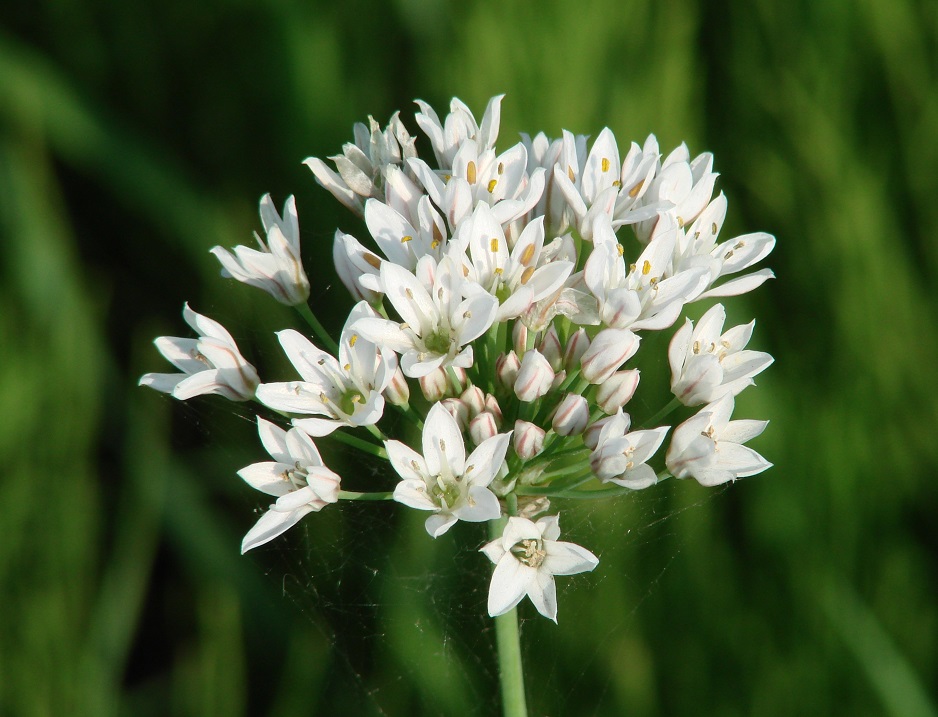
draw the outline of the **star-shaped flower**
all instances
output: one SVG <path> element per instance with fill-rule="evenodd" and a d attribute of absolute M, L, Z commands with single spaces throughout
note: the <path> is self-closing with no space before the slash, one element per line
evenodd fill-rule
<path fill-rule="evenodd" d="M 403 478 L 392 493 L 395 500 L 414 509 L 434 511 L 425 524 L 428 533 L 435 538 L 443 534 L 458 520 L 481 522 L 498 518 L 501 512 L 498 499 L 488 487 L 501 468 L 509 443 L 510 433 L 496 435 L 481 442 L 467 458 L 462 432 L 456 420 L 441 403 L 435 403 L 428 413 L 422 436 L 423 456 L 401 442 L 393 440 L 385 442 L 389 459 L 396 472 Z"/>
<path fill-rule="evenodd" d="M 599 561 L 595 555 L 578 545 L 558 540 L 560 533 L 558 516 L 546 516 L 536 522 L 520 517 L 510 517 L 501 538 L 492 541 L 480 549 L 495 565 L 488 597 L 488 613 L 494 617 L 505 613 L 513 608 L 527 595 L 541 614 L 556 622 L 557 607 L 554 575 L 570 575 L 594 570 Z"/>

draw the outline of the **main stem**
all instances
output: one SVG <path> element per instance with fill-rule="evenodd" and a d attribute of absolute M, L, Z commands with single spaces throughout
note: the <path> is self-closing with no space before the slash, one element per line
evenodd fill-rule
<path fill-rule="evenodd" d="M 499 675 L 503 709 L 503 717 L 527 717 L 527 713 L 517 611 L 517 607 L 494 618 L 495 622 L 499 669 Z M 507 520 L 502 518 L 489 523 L 489 532 L 492 539 L 500 538 Z"/>

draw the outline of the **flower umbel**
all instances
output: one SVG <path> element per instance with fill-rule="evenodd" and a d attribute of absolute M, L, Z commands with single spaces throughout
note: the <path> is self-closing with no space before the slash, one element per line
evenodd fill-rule
<path fill-rule="evenodd" d="M 424 512 L 427 533 L 437 539 L 462 522 L 490 522 L 490 535 L 502 534 L 481 549 L 495 566 L 487 603 L 499 634 L 525 596 L 551 621 L 557 618 L 556 576 L 592 571 L 599 563 L 592 551 L 559 539 L 559 511 L 576 499 L 609 500 L 677 476 L 710 487 L 762 472 L 772 465 L 746 443 L 766 429 L 765 420 L 730 420 L 736 397 L 774 360 L 769 354 L 749 348 L 754 321 L 723 330 L 727 311 L 718 303 L 694 322 L 687 315 L 693 301 L 744 294 L 774 275 L 755 266 L 773 250 L 775 238 L 760 231 L 720 240 L 729 201 L 722 193 L 713 196 L 718 176 L 711 153 L 692 154 L 685 144 L 663 153 L 654 134 L 640 142 L 624 142 L 606 127 L 590 138 L 572 133 L 526 135 L 498 149 L 502 98 L 491 98 L 480 120 L 457 98 L 443 118 L 421 100 L 412 119 L 395 112 L 385 128 L 370 117 L 331 160 L 307 159 L 316 181 L 350 210 L 358 227 L 331 233 L 334 270 L 353 300 L 337 342 L 307 304 L 311 287 L 336 283 L 320 270 L 309 276 L 300 256 L 298 215 L 292 196 L 279 214 L 268 194 L 259 203 L 264 233 L 257 249 L 212 247 L 225 275 L 262 289 L 306 319 L 307 327 L 282 327 L 276 335 L 296 374 L 284 381 L 262 380 L 221 325 L 185 307 L 184 316 L 199 338 L 160 337 L 154 343 L 179 372 L 145 374 L 139 382 L 183 400 L 210 392 L 237 401 L 255 401 L 261 415 L 290 423 L 285 429 L 258 415 L 258 432 L 271 458 L 238 471 L 247 483 L 277 499 L 244 538 L 245 552 L 279 536 L 306 516 L 340 500 L 384 500 Z M 347 476 L 355 490 L 340 489 L 340 477 L 324 465 L 312 437 L 328 439 L 365 455 L 369 469 Z M 656 372 L 639 372 L 664 361 L 655 333 L 677 325 L 666 356 L 671 370 L 670 389 L 657 396 Z M 420 156 L 413 131 L 423 131 L 433 152 Z"/>

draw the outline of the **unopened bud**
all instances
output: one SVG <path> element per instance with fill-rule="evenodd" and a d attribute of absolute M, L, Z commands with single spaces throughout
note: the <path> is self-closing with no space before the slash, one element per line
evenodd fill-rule
<path fill-rule="evenodd" d="M 497 435 L 498 431 L 498 427 L 492 414 L 487 412 L 480 413 L 469 422 L 469 433 L 472 440 L 477 446 L 487 439 Z"/>
<path fill-rule="evenodd" d="M 508 389 L 512 389 L 518 374 L 521 364 L 520 360 L 514 351 L 511 351 L 507 354 L 503 354 L 498 357 L 496 361 L 496 375 L 501 385 Z"/>
<path fill-rule="evenodd" d="M 454 395 L 458 395 L 465 391 L 468 386 L 468 381 L 466 369 L 460 367 L 452 366 L 446 370 L 446 374 L 449 381 L 450 394 Z"/>
<path fill-rule="evenodd" d="M 564 436 L 576 435 L 584 431 L 588 423 L 590 414 L 588 402 L 583 396 L 576 394 L 568 394 L 561 402 L 555 412 L 552 423 L 553 430 L 558 434 Z"/>
<path fill-rule="evenodd" d="M 391 380 L 385 389 L 383 394 L 386 400 L 393 405 L 398 406 L 404 406 L 408 405 L 410 397 L 410 390 L 406 379 L 399 366 L 395 371 Z"/>
<path fill-rule="evenodd" d="M 638 349 L 640 340 L 637 335 L 626 329 L 607 328 L 599 332 L 581 358 L 581 375 L 592 384 L 599 384 L 607 380 L 623 363 L 634 355 Z"/>
<path fill-rule="evenodd" d="M 449 380 L 445 370 L 441 368 L 438 368 L 426 375 L 419 378 L 419 384 L 424 397 L 431 402 L 436 402 L 447 396 L 449 385 Z"/>
<path fill-rule="evenodd" d="M 551 385 L 551 391 L 557 390 L 564 382 L 566 380 L 567 374 L 565 370 L 562 370 L 556 373 Z"/>
<path fill-rule="evenodd" d="M 585 446 L 591 450 L 594 450 L 598 444 L 600 433 L 603 428 L 614 416 L 606 416 L 599 419 L 587 427 L 583 435 L 583 439 Z"/>
<path fill-rule="evenodd" d="M 639 372 L 636 368 L 617 372 L 604 382 L 598 386 L 596 397 L 596 403 L 606 414 L 614 414 L 630 400 L 635 392 L 639 383 Z"/>
<path fill-rule="evenodd" d="M 521 402 L 532 402 L 549 392 L 555 376 L 546 358 L 535 348 L 525 353 L 513 387 L 515 394 Z"/>
<path fill-rule="evenodd" d="M 493 415 L 499 429 L 501 428 L 503 417 L 501 409 L 496 398 L 491 394 L 486 394 L 485 399 L 485 410 Z"/>
<path fill-rule="evenodd" d="M 577 331 L 569 338 L 564 353 L 564 365 L 567 371 L 578 369 L 581 358 L 590 345 L 590 340 L 585 330 L 581 328 Z"/>
<path fill-rule="evenodd" d="M 563 352 L 558 334 L 554 325 L 552 324 L 545 333 L 539 345 L 539 350 L 549 362 L 553 371 L 558 372 L 563 366 Z"/>
<path fill-rule="evenodd" d="M 461 399 L 467 407 L 469 419 L 474 418 L 485 409 L 485 394 L 478 386 L 471 386 L 461 395 Z"/>
<path fill-rule="evenodd" d="M 550 500 L 545 496 L 521 496 L 518 501 L 518 516 L 532 520 L 539 515 L 546 512 L 550 509 Z"/>
<path fill-rule="evenodd" d="M 520 420 L 515 423 L 514 431 L 512 435 L 513 447 L 518 456 L 524 460 L 528 460 L 538 455 L 543 449 L 543 445 L 546 432 L 541 428 L 532 423 Z"/>
<path fill-rule="evenodd" d="M 469 407 L 460 399 L 452 397 L 443 399 L 440 403 L 456 421 L 461 430 L 465 430 L 469 422 Z"/>
<path fill-rule="evenodd" d="M 522 322 L 518 321 L 513 325 L 512 336 L 513 346 L 514 350 L 518 356 L 523 356 L 527 349 L 528 329 Z"/>

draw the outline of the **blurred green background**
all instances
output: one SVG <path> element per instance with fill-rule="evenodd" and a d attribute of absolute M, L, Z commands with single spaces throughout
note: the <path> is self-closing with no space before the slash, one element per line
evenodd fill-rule
<path fill-rule="evenodd" d="M 622 147 L 655 131 L 665 151 L 685 140 L 693 153 L 712 150 L 730 206 L 726 236 L 765 229 L 779 238 L 769 262 L 779 278 L 736 304 L 737 318 L 759 317 L 753 347 L 773 353 L 778 361 L 738 403 L 737 415 L 773 421 L 755 445 L 777 467 L 718 492 L 675 481 L 616 504 L 575 509 L 563 517 L 566 534 L 603 557 L 597 572 L 561 583 L 559 628 L 522 609 L 531 715 L 884 715 L 918 717 L 938 714 L 937 292 L 938 260 L 938 4 L 924 0 L 621 0 L 310 2 L 37 0 L 0 7 L 0 458 L 0 715 L 497 715 L 494 636 L 484 612 L 488 568 L 475 552 L 483 537 L 469 526 L 433 543 L 415 518 L 384 504 L 324 511 L 287 538 L 242 559 L 237 546 L 264 501 L 237 478 L 235 470 L 264 457 L 247 412 L 220 400 L 199 399 L 184 405 L 136 386 L 140 373 L 167 370 L 150 342 L 155 335 L 188 335 L 180 315 L 183 301 L 227 325 L 261 371 L 284 371 L 272 332 L 295 320 L 258 291 L 222 280 L 208 248 L 249 242 L 260 194 L 297 195 L 307 266 L 328 264 L 334 227 L 364 233 L 299 163 L 306 157 L 334 155 L 368 113 L 383 123 L 398 108 L 413 131 L 412 99 L 427 99 L 442 115 L 455 94 L 480 114 L 489 96 L 505 91 L 500 148 L 522 132 L 614 129 Z M 348 303 L 331 270 L 314 273 L 313 298 L 326 324 L 338 330 Z M 328 455 L 353 484 L 381 481 L 380 469 Z"/>

